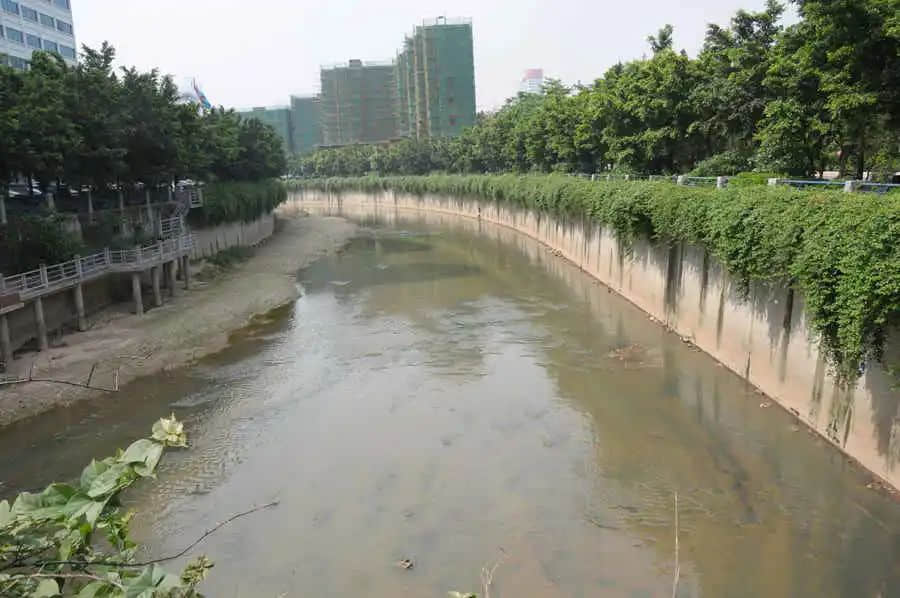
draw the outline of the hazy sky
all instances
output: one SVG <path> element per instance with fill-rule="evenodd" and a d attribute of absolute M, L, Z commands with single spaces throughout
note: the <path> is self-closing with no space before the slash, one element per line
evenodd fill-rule
<path fill-rule="evenodd" d="M 455 2 L 426 0 L 146 0 L 72 0 L 77 43 L 98 46 L 106 39 L 116 47 L 120 64 L 172 73 L 178 83 L 196 75 L 212 103 L 239 108 L 287 103 L 289 95 L 318 92 L 319 66 L 351 59 L 376 60 L 392 59 L 406 34 L 422 19 L 443 15 L 473 18 L 477 102 L 480 109 L 497 107 L 516 91 L 525 68 L 543 68 L 546 75 L 570 82 L 590 82 L 619 60 L 636 58 L 649 52 L 645 37 L 667 22 L 675 26 L 675 45 L 694 55 L 701 46 L 707 22 L 726 24 L 737 8 L 759 10 L 765 0 L 580 0 L 459 0 Z"/>

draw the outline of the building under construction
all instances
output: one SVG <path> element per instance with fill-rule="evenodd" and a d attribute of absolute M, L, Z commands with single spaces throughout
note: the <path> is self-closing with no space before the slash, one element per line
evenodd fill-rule
<path fill-rule="evenodd" d="M 321 122 L 323 145 L 332 146 L 360 143 L 375 143 L 391 140 L 397 136 L 397 127 L 395 121 L 395 103 L 396 93 L 393 63 L 374 63 L 352 60 L 346 65 L 321 68 Z"/>
<path fill-rule="evenodd" d="M 276 107 L 255 107 L 249 111 L 238 112 L 242 118 L 250 118 L 258 120 L 263 123 L 272 126 L 282 140 L 285 151 L 289 153 L 293 152 L 292 141 L 293 131 L 291 113 L 291 108 L 284 106 Z"/>
<path fill-rule="evenodd" d="M 472 24 L 470 20 L 441 18 L 418 25 L 411 36 L 405 39 L 404 45 L 395 62 L 397 129 L 399 135 L 419 138 L 459 135 L 465 127 L 474 125 L 476 113 Z"/>
<path fill-rule="evenodd" d="M 322 144 L 322 132 L 320 123 L 321 115 L 321 104 L 319 96 L 291 96 L 292 152 L 298 154 L 303 154 L 311 151 Z"/>

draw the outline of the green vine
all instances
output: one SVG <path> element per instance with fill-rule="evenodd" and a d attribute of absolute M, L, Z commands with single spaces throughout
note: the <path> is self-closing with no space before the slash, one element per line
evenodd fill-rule
<path fill-rule="evenodd" d="M 625 244 L 642 235 L 663 242 L 685 242 L 703 245 L 720 261 L 746 292 L 752 281 L 786 282 L 802 294 L 812 331 L 819 336 L 826 355 L 839 379 L 850 384 L 858 378 L 868 358 L 881 359 L 888 332 L 900 323 L 900 193 L 881 195 L 759 186 L 738 186 L 721 190 L 673 185 L 665 182 L 599 182 L 559 175 L 503 175 L 446 175 L 309 179 L 292 182 L 292 188 L 331 191 L 394 191 L 418 194 L 431 193 L 503 202 L 562 216 L 585 217 L 613 228 Z"/>

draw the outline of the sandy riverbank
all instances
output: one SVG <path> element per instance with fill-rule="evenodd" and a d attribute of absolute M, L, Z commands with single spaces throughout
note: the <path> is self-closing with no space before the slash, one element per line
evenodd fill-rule
<path fill-rule="evenodd" d="M 13 373 L 27 376 L 33 365 L 33 377 L 85 383 L 96 363 L 92 386 L 112 388 L 117 369 L 120 386 L 135 378 L 182 365 L 226 347 L 229 333 L 244 326 L 250 318 L 291 301 L 298 296 L 296 272 L 316 259 L 343 246 L 355 232 L 356 226 L 344 219 L 325 217 L 282 217 L 280 230 L 248 260 L 209 283 L 196 282 L 190 291 L 179 290 L 177 298 L 139 318 L 128 313 L 129 305 L 121 304 L 94 317 L 89 331 L 64 336 L 60 345 L 42 353 L 27 354 L 15 361 Z M 51 383 L 32 382 L 0 388 L 0 426 L 97 394 L 98 391 Z"/>

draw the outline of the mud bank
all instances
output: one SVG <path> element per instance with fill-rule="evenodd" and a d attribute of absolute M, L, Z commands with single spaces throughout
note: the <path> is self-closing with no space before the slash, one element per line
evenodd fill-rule
<path fill-rule="evenodd" d="M 139 317 L 131 315 L 126 304 L 120 304 L 95 315 L 88 331 L 65 336 L 62 345 L 41 353 L 28 354 L 15 361 L 13 375 L 85 383 L 90 375 L 94 387 L 113 388 L 117 378 L 120 386 L 136 378 L 180 366 L 225 347 L 231 332 L 244 326 L 252 317 L 289 302 L 299 295 L 296 272 L 321 256 L 339 249 L 352 237 L 357 228 L 341 218 L 296 216 L 282 219 L 280 231 L 267 243 L 257 249 L 253 257 L 209 283 L 197 282 L 189 292 L 179 290 L 176 299 Z M 0 388 L 0 426 L 14 421 L 103 392 L 54 383 L 31 382 Z"/>
<path fill-rule="evenodd" d="M 619 294 L 748 381 L 875 474 L 896 487 L 900 487 L 900 397 L 890 374 L 877 363 L 870 363 L 854 388 L 841 388 L 830 375 L 816 340 L 809 335 L 802 297 L 783 286 L 755 284 L 747 299 L 717 260 L 700 247 L 681 244 L 669 247 L 640 238 L 629 248 L 623 247 L 611 230 L 579 219 L 568 221 L 498 203 L 434 195 L 419 196 L 393 192 L 332 194 L 308 191 L 295 196 L 293 207 L 355 216 L 378 215 L 389 217 L 394 210 L 415 210 L 466 217 L 507 227 L 540 241 Z M 900 341 L 895 333 L 886 346 L 888 362 L 900 351 Z"/>

